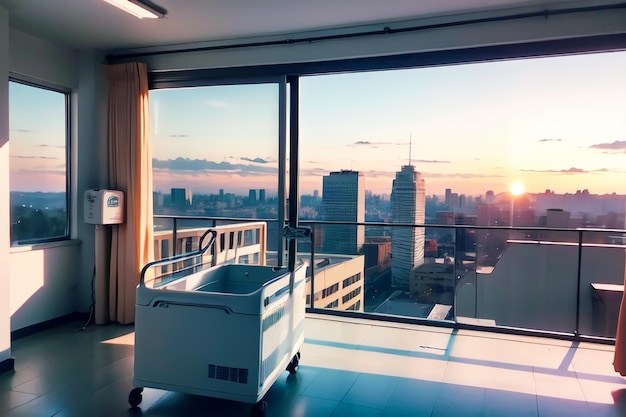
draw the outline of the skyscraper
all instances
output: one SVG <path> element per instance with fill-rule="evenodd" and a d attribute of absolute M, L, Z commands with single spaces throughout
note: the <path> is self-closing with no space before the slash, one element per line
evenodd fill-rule
<path fill-rule="evenodd" d="M 396 173 L 396 177 L 393 182 L 391 198 L 392 218 L 392 223 L 425 224 L 425 181 L 412 165 L 405 165 Z M 392 227 L 392 262 L 391 266 L 392 280 L 392 285 L 396 288 L 408 291 L 412 271 L 424 263 L 425 228 L 403 227 Z"/>
<path fill-rule="evenodd" d="M 353 222 L 365 222 L 365 199 L 364 176 L 357 171 L 347 170 L 342 170 L 337 172 L 332 172 L 327 176 L 323 177 L 322 204 L 323 220 L 328 221 Z M 326 253 L 349 254 L 354 254 L 358 253 L 364 242 L 365 233 L 364 226 L 348 225 L 325 225 L 323 229 L 323 238 L 322 251 Z"/>
<path fill-rule="evenodd" d="M 255 189 L 250 189 L 249 191 L 249 195 L 248 200 L 249 198 L 249 203 L 252 204 L 256 203 L 257 199 L 257 190 Z"/>
<path fill-rule="evenodd" d="M 192 190 L 185 188 L 171 188 L 171 205 L 179 207 L 187 207 L 192 205 Z"/>

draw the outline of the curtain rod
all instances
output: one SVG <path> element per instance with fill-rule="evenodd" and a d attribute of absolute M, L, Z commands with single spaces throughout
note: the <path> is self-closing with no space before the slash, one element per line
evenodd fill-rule
<path fill-rule="evenodd" d="M 626 8 L 626 2 L 616 4 L 570 8 L 557 10 L 547 10 L 484 18 L 473 19 L 393 29 L 386 25 L 383 29 L 332 35 L 326 35 L 298 38 L 291 38 L 269 41 L 247 42 L 222 45 L 190 47 L 170 50 L 152 51 L 115 54 L 106 55 L 107 62 L 113 63 L 119 60 L 149 56 L 165 55 L 182 53 L 201 52 L 256 47 L 285 45 L 354 38 L 415 32 L 436 29 L 487 23 L 499 22 L 538 17 L 547 18 L 554 15 L 562 15 L 589 12 L 622 9 Z"/>

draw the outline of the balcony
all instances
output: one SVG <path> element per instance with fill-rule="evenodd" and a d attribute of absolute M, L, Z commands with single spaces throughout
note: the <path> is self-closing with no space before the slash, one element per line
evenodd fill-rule
<path fill-rule="evenodd" d="M 417 325 L 308 314 L 305 320 L 305 342 L 302 348 L 302 360 L 297 373 L 291 377 L 285 371 L 267 394 L 268 416 L 304 416 L 308 417 L 371 416 L 592 416 L 597 417 L 626 415 L 626 397 L 624 379 L 615 374 L 612 368 L 613 347 L 601 344 Z M 6 417 L 29 416 L 154 416 L 165 417 L 207 415 L 224 416 L 250 416 L 250 406 L 246 404 L 154 389 L 145 389 L 141 410 L 128 410 L 127 396 L 132 386 L 134 343 L 133 327 L 119 325 L 93 326 L 81 331 L 82 322 L 72 322 L 14 341 L 12 347 L 16 362 L 16 372 L 0 374 L 0 414 Z M 181 340 L 181 356 L 186 342 Z"/>

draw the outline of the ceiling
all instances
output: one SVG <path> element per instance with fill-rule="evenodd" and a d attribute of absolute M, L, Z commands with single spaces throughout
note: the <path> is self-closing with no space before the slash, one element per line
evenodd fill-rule
<path fill-rule="evenodd" d="M 10 26 L 25 32 L 76 48 L 94 48 L 109 51 L 122 49 L 219 40 L 232 40 L 241 38 L 288 34 L 324 29 L 332 29 L 371 24 L 389 24 L 393 22 L 447 15 L 525 7 L 543 8 L 573 2 L 566 0 L 152 0 L 169 11 L 166 19 L 138 19 L 100 0 L 0 0 L 0 6 L 8 9 Z"/>

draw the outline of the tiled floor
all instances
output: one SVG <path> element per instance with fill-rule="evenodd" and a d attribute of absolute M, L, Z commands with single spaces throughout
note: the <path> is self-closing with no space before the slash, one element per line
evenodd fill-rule
<path fill-rule="evenodd" d="M 519 336 L 408 325 L 310 315 L 306 321 L 302 361 L 297 374 L 281 376 L 266 396 L 268 416 L 344 417 L 437 416 L 626 416 L 626 380 L 612 370 L 612 346 Z M 12 348 L 16 363 L 16 372 L 0 374 L 0 415 L 8 417 L 71 416 L 250 416 L 250 405 L 241 403 L 145 388 L 140 409 L 130 410 L 127 403 L 128 392 L 132 388 L 133 326 L 110 325 L 75 331 L 81 323 L 70 323 L 14 342 Z"/>

